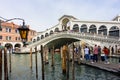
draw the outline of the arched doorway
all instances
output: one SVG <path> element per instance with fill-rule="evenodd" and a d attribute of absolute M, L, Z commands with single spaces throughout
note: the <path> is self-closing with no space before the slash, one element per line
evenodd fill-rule
<path fill-rule="evenodd" d="M 83 33 L 87 33 L 87 25 L 85 24 L 83 24 L 80 29 L 80 32 Z"/>
<path fill-rule="evenodd" d="M 95 25 L 91 25 L 89 29 L 89 33 L 97 33 L 97 29 Z"/>
<path fill-rule="evenodd" d="M 64 18 L 66 19 L 63 19 L 62 24 L 62 31 L 65 31 L 70 30 L 70 22 L 68 18 Z"/>
<path fill-rule="evenodd" d="M 73 31 L 75 32 L 79 32 L 79 28 L 78 24 L 74 24 L 76 25 L 73 25 Z"/>
<path fill-rule="evenodd" d="M 109 36 L 113 36 L 118 37 L 120 36 L 119 32 L 120 34 L 120 32 L 119 28 L 116 26 L 112 26 L 109 31 Z"/>
<path fill-rule="evenodd" d="M 98 34 L 107 35 L 107 27 L 104 25 L 103 25 L 99 27 Z"/>

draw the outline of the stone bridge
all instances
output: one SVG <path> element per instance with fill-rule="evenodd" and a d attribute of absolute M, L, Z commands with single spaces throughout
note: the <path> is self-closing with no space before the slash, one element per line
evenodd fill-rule
<path fill-rule="evenodd" d="M 102 35 L 96 34 L 84 33 L 76 32 L 72 32 L 66 31 L 68 32 L 58 32 L 44 38 L 38 41 L 32 43 L 26 47 L 23 47 L 21 50 L 21 52 L 27 52 L 31 49 L 29 48 L 33 48 L 38 47 L 36 48 L 40 49 L 40 45 L 44 45 L 43 46 L 47 45 L 49 48 L 54 46 L 56 48 L 60 48 L 62 45 L 67 44 L 71 44 L 73 42 L 79 41 L 83 41 L 91 46 L 94 46 L 96 44 L 101 46 L 105 46 L 114 45 L 112 44 L 116 45 L 120 45 L 120 42 L 119 37 L 114 37 Z"/>

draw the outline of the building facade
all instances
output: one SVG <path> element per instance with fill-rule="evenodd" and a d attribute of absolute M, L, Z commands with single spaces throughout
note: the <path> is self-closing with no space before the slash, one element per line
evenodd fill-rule
<path fill-rule="evenodd" d="M 22 44 L 21 39 L 19 32 L 17 28 L 20 26 L 16 24 L 15 25 L 12 21 L 11 23 L 6 22 L 4 23 L 5 22 L 1 23 L 0 36 L 0 45 L 7 47 L 7 48 L 12 47 L 13 49 L 20 48 L 23 46 L 23 42 Z M 31 42 L 33 37 L 35 36 L 37 32 L 34 30 L 30 29 L 29 33 L 28 34 L 28 42 Z"/>

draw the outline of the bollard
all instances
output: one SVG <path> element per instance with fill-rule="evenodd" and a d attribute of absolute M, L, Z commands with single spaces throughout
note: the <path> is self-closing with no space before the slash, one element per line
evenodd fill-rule
<path fill-rule="evenodd" d="M 7 58 L 7 48 L 4 48 L 4 80 L 8 80 L 8 71 Z"/>
<path fill-rule="evenodd" d="M 32 70 L 32 47 L 30 50 L 30 67 Z"/>
<path fill-rule="evenodd" d="M 66 50 L 67 48 L 64 44 L 63 49 L 62 53 L 63 51 L 62 56 L 62 73 L 65 74 L 66 74 Z"/>
<path fill-rule="evenodd" d="M 2 80 L 2 49 L 0 49 L 0 80 Z"/>
<path fill-rule="evenodd" d="M 41 57 L 42 69 L 42 80 L 44 80 L 44 68 L 43 55 L 43 46 L 41 44 Z"/>
<path fill-rule="evenodd" d="M 74 64 L 74 44 L 72 44 L 73 51 L 72 62 L 72 80 L 75 80 L 74 67 L 75 69 Z"/>
<path fill-rule="evenodd" d="M 37 47 L 35 47 L 35 57 L 36 69 L 36 79 L 38 79 L 38 72 L 37 61 Z"/>

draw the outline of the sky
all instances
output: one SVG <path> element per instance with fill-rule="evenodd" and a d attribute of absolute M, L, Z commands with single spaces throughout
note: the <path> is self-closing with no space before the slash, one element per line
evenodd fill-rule
<path fill-rule="evenodd" d="M 17 18 L 21 18 L 25 20 L 26 25 L 30 25 L 30 28 L 37 31 L 38 32 L 43 31 L 52 27 L 57 24 L 58 24 L 58 19 L 64 15 L 71 15 L 79 19 L 80 20 L 92 20 L 101 21 L 101 20 L 105 21 L 109 21 L 111 20 L 118 15 L 120 15 L 120 0 L 0 0 L 0 16 L 7 19 Z M 19 20 L 15 20 L 11 22 L 13 22 L 19 25 L 23 23 Z"/>

